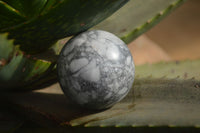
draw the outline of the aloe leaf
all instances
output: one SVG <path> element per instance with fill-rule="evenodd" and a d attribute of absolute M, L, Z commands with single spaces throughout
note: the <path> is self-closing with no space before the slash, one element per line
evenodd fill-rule
<path fill-rule="evenodd" d="M 47 1 L 48 0 L 1 0 L 3 1 L 9 5 L 14 9 L 18 11 L 21 15 L 28 19 L 29 18 L 36 16 L 38 16 L 42 10 L 45 5 Z"/>
<path fill-rule="evenodd" d="M 7 37 L 8 34 L 4 33 L 6 34 L 1 34 L 0 37 L 0 59 L 8 60 L 10 55 L 11 55 L 14 49 L 13 42 L 13 40 L 8 40 Z"/>
<path fill-rule="evenodd" d="M 69 36 L 74 35 L 78 33 L 86 30 L 95 25 L 112 14 L 114 12 L 127 2 L 129 0 L 116 0 L 112 1 L 108 0 L 99 1 L 93 0 L 88 1 L 76 0 L 61 0 L 54 2 L 50 1 L 45 4 L 43 3 L 44 1 L 35 0 L 35 1 L 32 0 L 31 3 L 33 5 L 28 6 L 27 8 L 32 6 L 36 4 L 38 8 L 34 8 L 36 11 L 42 9 L 39 15 L 36 15 L 35 17 L 31 17 L 22 23 L 17 24 L 9 27 L 0 28 L 0 32 L 9 32 L 9 38 L 14 39 L 16 45 L 20 45 L 20 49 L 26 52 L 33 53 L 39 52 L 48 49 L 52 45 L 59 39 Z M 26 10 L 24 8 L 22 14 L 28 13 L 30 16 L 34 16 L 33 14 L 39 14 L 33 11 L 33 13 Z M 25 6 L 29 3 L 24 1 L 26 3 L 22 5 Z M 19 0 L 15 2 L 24 3 Z"/>
<path fill-rule="evenodd" d="M 199 80 L 200 82 L 199 70 L 200 60 L 196 61 L 188 61 L 176 63 L 161 63 L 153 65 L 145 65 L 136 67 L 136 80 L 134 84 L 133 89 L 125 99 L 114 108 L 98 114 L 94 114 L 79 118 L 71 121 L 71 124 L 75 126 L 79 125 L 90 126 L 98 126 L 102 127 L 111 126 L 119 127 L 128 126 L 134 127 L 145 126 L 175 126 L 173 127 L 182 126 L 192 126 L 194 127 L 200 124 L 200 119 L 199 115 L 200 107 L 200 93 Z"/>
<path fill-rule="evenodd" d="M 58 84 L 55 85 L 50 88 L 30 93 L 21 93 L 3 94 L 3 97 L 9 102 L 11 107 L 42 126 L 47 126 L 51 127 L 52 125 L 56 126 L 60 125 L 69 127 L 70 126 L 97 127 L 147 127 L 161 126 L 174 127 L 199 127 L 200 123 L 200 118 L 199 114 L 200 108 L 200 81 L 199 70 L 200 60 L 193 61 L 188 61 L 164 63 L 159 63 L 151 65 L 148 64 L 140 66 L 136 66 L 136 75 L 133 87 L 127 96 L 120 102 L 113 107 L 107 110 L 98 111 L 91 111 L 85 110 L 75 107 L 67 101 Z M 27 108 L 30 104 L 32 108 Z M 30 116 L 34 113 L 34 118 Z"/>
<path fill-rule="evenodd" d="M 162 78 L 173 79 L 177 78 L 181 80 L 190 79 L 195 78 L 195 80 L 200 80 L 200 75 L 198 72 L 198 66 L 200 66 L 200 62 L 197 60 L 195 61 L 189 60 L 185 61 L 176 61 L 172 63 L 164 62 L 158 63 L 155 65 L 142 65 L 137 67 L 137 70 L 136 77 L 140 76 L 138 77 L 142 78 L 145 77 L 158 78 Z M 195 70 L 190 70 L 193 69 Z"/>
<path fill-rule="evenodd" d="M 59 6 L 59 4 L 64 0 L 48 0 L 46 3 L 46 4 L 43 9 L 41 13 L 41 15 L 43 15 L 47 13 L 48 13 L 48 11 L 52 10 L 50 9 L 57 7 L 55 6 Z"/>
<path fill-rule="evenodd" d="M 158 0 L 160 1 L 154 0 L 147 0 L 149 1 L 143 0 L 130 0 L 127 4 L 115 13 L 113 15 L 94 27 L 94 29 L 100 29 L 108 31 L 120 37 L 127 43 L 131 42 L 132 40 L 136 38 L 140 35 L 148 30 L 159 22 L 175 9 L 185 2 L 187 0 Z"/>
<path fill-rule="evenodd" d="M 21 23 L 25 21 L 24 17 L 19 14 L 19 12 L 18 12 L 13 8 L 6 3 L 0 0 L 0 21 L 1 19 L 0 24 L 0 30 L 6 27 L 9 27 L 19 23 Z"/>
<path fill-rule="evenodd" d="M 16 132 L 24 123 L 26 121 L 22 118 L 21 118 L 13 112 L 4 106 L 5 105 L 1 103 L 0 112 L 1 119 L 0 120 L 0 132 L 5 133 L 12 133 Z"/>
<path fill-rule="evenodd" d="M 13 40 L 8 40 L 7 37 L 8 33 L 3 34 L 0 34 L 0 61 L 3 62 L 3 61 L 6 63 L 1 63 L 0 66 L 0 87 L 1 89 L 5 89 L 12 88 L 13 89 L 21 87 L 21 89 L 25 86 L 29 84 L 32 87 L 28 87 L 30 88 L 35 86 L 30 84 L 31 83 L 32 83 L 39 78 L 41 81 L 40 77 L 44 78 L 44 74 L 45 75 L 54 69 L 55 63 L 55 62 L 48 61 L 32 57 L 33 56 L 27 55 L 25 54 L 21 51 L 13 44 Z M 51 78 L 47 77 L 43 80 L 50 79 L 52 79 Z"/>

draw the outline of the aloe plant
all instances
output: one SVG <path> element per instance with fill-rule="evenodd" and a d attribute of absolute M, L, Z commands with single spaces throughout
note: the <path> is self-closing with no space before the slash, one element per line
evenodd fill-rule
<path fill-rule="evenodd" d="M 21 0 L 0 0 L 0 20 L 0 37 L 0 89 L 33 89 L 40 88 L 55 82 L 57 78 L 55 72 L 57 56 L 63 44 L 58 41 L 61 38 L 73 36 L 90 28 L 97 29 L 106 30 L 115 34 L 120 37 L 127 43 L 128 43 L 152 27 L 164 18 L 168 14 L 184 2 L 186 0 L 131 0 L 123 7 L 110 17 L 108 17 L 128 1 L 125 0 L 92 0 L 88 1 L 78 0 L 33 0 L 29 1 Z M 72 130 L 71 126 L 96 127 L 152 127 L 157 126 L 180 127 L 188 126 L 190 127 L 199 128 L 200 123 L 199 114 L 200 109 L 199 102 L 200 90 L 199 83 L 200 77 L 198 72 L 199 70 L 200 60 L 188 61 L 168 63 L 160 63 L 152 65 L 144 65 L 136 67 L 136 79 L 132 90 L 124 100 L 112 108 L 101 112 L 88 112 L 77 108 L 73 108 L 71 104 L 65 102 L 63 95 L 56 87 L 53 88 L 56 94 L 37 93 L 39 92 L 30 93 L 4 94 L 0 97 L 4 97 L 11 107 L 42 126 L 52 127 L 53 124 L 59 127 L 67 127 L 67 129 Z M 85 130 L 90 129 L 82 128 Z"/>
<path fill-rule="evenodd" d="M 60 39 L 67 37 L 73 36 L 90 28 L 103 29 L 111 32 L 122 38 L 127 43 L 134 39 L 157 23 L 173 10 L 184 2 L 186 0 L 159 0 L 161 1 L 150 0 L 146 2 L 143 0 L 119 0 L 90 0 L 86 1 L 80 0 L 31 0 L 27 1 L 21 0 L 0 0 L 0 40 L 0 89 L 36 89 L 56 82 L 56 76 L 55 72 L 57 57 L 62 46 L 62 44 L 56 42 Z M 125 4 L 128 3 L 111 17 L 108 17 Z M 97 24 L 105 19 L 107 19 L 98 25 Z M 113 28 L 114 26 L 118 28 Z"/>
<path fill-rule="evenodd" d="M 199 128 L 200 122 L 200 117 L 199 113 L 200 109 L 200 83 L 199 85 L 200 78 L 199 71 L 200 60 L 196 60 L 194 61 L 190 61 L 172 62 L 168 63 L 164 62 L 150 65 L 148 64 L 136 66 L 136 79 L 134 85 L 129 93 L 124 100 L 120 102 L 113 107 L 109 109 L 98 112 L 90 111 L 75 107 L 66 100 L 63 94 L 57 85 L 51 88 L 51 93 L 47 90 L 31 93 L 26 92 L 20 93 L 13 93 L 0 96 L 6 98 L 10 107 L 18 112 L 38 124 L 45 127 L 62 127 L 70 130 L 72 126 L 76 127 L 74 130 L 80 127 L 94 127 L 95 131 L 102 127 L 107 128 L 113 127 L 113 131 L 116 126 L 118 131 L 120 126 L 124 128 L 121 130 L 132 129 L 134 130 L 140 127 L 160 127 L 162 130 L 162 126 L 169 127 L 186 127 Z M 82 128 L 82 130 L 88 130 L 88 128 Z"/>
<path fill-rule="evenodd" d="M 0 13 L 1 11 L 0 19 L 4 21 L 0 22 L 0 33 L 1 40 L 0 45 L 1 49 L 0 58 L 1 63 L 0 70 L 0 84 L 1 88 L 20 88 L 24 86 L 29 87 L 32 82 L 39 84 L 36 81 L 40 82 L 39 78 L 43 77 L 45 75 L 50 71 L 55 71 L 54 66 L 56 61 L 56 57 L 51 55 L 55 55 L 56 51 L 49 49 L 56 41 L 62 38 L 73 35 L 86 30 L 98 23 L 110 15 L 129 0 L 116 0 L 112 1 L 108 0 L 99 1 L 95 0 L 86 1 L 78 0 L 33 0 L 29 1 L 19 0 L 0 0 Z M 44 51 L 52 51 L 53 53 L 48 54 L 44 55 Z M 46 59 L 47 56 L 51 56 L 51 60 Z M 37 54 L 36 56 L 32 56 L 33 54 Z M 49 79 L 45 79 L 43 80 L 48 81 Z M 42 58 L 45 56 L 45 59 Z M 52 76 L 48 76 L 48 78 Z"/>

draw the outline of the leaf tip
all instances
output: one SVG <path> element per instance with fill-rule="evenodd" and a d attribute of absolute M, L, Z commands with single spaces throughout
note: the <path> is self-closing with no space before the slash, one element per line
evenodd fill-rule
<path fill-rule="evenodd" d="M 78 124 L 80 123 L 70 122 L 70 125 L 73 127 L 80 125 Z"/>
<path fill-rule="evenodd" d="M 200 125 L 194 125 L 195 128 L 200 128 Z"/>
<path fill-rule="evenodd" d="M 172 128 L 177 127 L 175 125 L 171 124 L 169 124 L 168 127 Z"/>

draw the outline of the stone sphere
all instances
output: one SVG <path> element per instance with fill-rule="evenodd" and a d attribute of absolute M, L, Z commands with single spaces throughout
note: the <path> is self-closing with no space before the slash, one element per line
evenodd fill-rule
<path fill-rule="evenodd" d="M 110 107 L 125 97 L 131 88 L 134 80 L 134 73 L 135 69 L 133 60 L 130 52 L 128 48 L 124 42 L 120 39 L 114 35 L 108 32 L 99 30 L 95 30 L 82 33 L 73 38 L 66 43 L 61 52 L 58 61 L 58 74 L 60 85 L 65 94 L 72 102 L 85 108 L 94 109 L 105 109 Z"/>

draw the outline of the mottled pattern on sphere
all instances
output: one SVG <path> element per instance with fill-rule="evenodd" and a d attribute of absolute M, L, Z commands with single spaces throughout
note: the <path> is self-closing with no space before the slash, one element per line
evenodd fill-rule
<path fill-rule="evenodd" d="M 112 34 L 104 31 L 97 30 L 93 31 L 88 31 L 80 34 L 74 38 L 71 39 L 64 47 L 60 55 L 58 62 L 58 70 L 59 80 L 61 87 L 66 95 L 74 102 L 84 107 L 94 109 L 104 109 L 110 107 L 123 98 L 124 98 L 131 88 L 133 83 L 134 77 L 134 63 L 130 52 L 127 46 L 119 38 Z"/>

